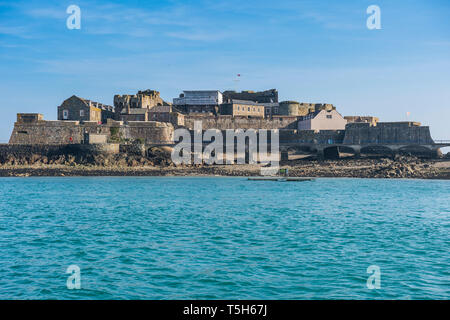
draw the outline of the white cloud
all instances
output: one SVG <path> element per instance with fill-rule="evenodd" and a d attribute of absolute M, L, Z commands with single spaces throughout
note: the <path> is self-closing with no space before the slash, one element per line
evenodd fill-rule
<path fill-rule="evenodd" d="M 64 8 L 57 9 L 52 7 L 53 8 L 39 8 L 25 9 L 24 13 L 28 16 L 30 16 L 34 18 L 45 19 L 64 19 L 68 16 L 67 15 Z"/>
<path fill-rule="evenodd" d="M 231 33 L 217 32 L 211 31 L 213 32 L 198 32 L 192 31 L 194 32 L 183 31 L 185 32 L 170 32 L 166 33 L 167 36 L 184 40 L 195 41 L 216 41 L 224 39 L 228 37 L 230 37 L 233 35 Z"/>
<path fill-rule="evenodd" d="M 0 24 L 0 34 L 15 36 L 23 38 L 29 38 L 29 31 L 27 27 L 21 26 L 1 26 Z"/>

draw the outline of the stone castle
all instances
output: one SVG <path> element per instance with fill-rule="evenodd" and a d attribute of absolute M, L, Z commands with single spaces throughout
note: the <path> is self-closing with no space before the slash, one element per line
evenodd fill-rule
<path fill-rule="evenodd" d="M 435 154 L 440 146 L 435 144 L 430 134 L 429 128 L 415 122 L 398 122 L 384 123 L 374 116 L 342 116 L 334 105 L 325 103 L 303 103 L 295 101 L 278 101 L 278 92 L 275 88 L 261 92 L 247 91 L 243 92 L 210 90 L 184 91 L 171 102 L 164 101 L 157 90 L 138 91 L 135 95 L 114 95 L 114 107 L 75 96 L 66 99 L 57 109 L 57 121 L 44 120 L 42 114 L 25 114 L 19 113 L 9 142 L 10 145 L 92 145 L 114 152 L 120 149 L 119 146 L 137 143 L 148 146 L 174 145 L 174 130 L 179 127 L 194 130 L 194 121 L 202 121 L 203 130 L 212 129 L 222 130 L 233 129 L 277 129 L 280 133 L 280 143 L 286 149 L 303 149 L 323 156 L 339 154 L 339 150 L 347 148 L 357 155 L 375 149 L 393 153 L 404 151 Z"/>

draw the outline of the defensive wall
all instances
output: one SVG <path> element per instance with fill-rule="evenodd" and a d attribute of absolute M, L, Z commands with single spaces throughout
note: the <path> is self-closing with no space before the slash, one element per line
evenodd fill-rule
<path fill-rule="evenodd" d="M 282 129 L 278 130 L 279 138 L 279 143 L 287 145 L 292 144 L 310 144 L 312 145 L 317 144 L 328 145 L 326 144 L 342 143 L 345 135 L 345 130 L 324 130 L 320 131 L 308 130 L 301 130 L 303 131 Z M 222 135 L 224 144 L 226 142 L 227 130 L 219 130 Z M 267 143 L 270 144 L 272 134 L 267 131 Z M 194 141 L 194 130 L 189 130 L 191 137 L 191 141 Z M 255 130 L 255 134 L 259 142 L 259 130 Z M 250 129 L 244 132 L 249 136 Z M 203 128 L 202 137 L 205 132 Z M 209 143 L 206 140 L 205 143 Z"/>
<path fill-rule="evenodd" d="M 68 121 L 45 121 L 39 114 L 19 114 L 8 145 L 2 145 L 0 149 L 0 155 L 15 154 L 59 154 L 79 152 L 84 153 L 134 153 L 143 154 L 147 148 L 157 145 L 174 145 L 174 127 L 171 123 L 150 121 L 131 121 L 125 122 L 108 119 L 107 123 Z M 194 121 L 202 121 L 202 130 L 215 129 L 222 131 L 223 141 L 226 141 L 226 130 L 246 129 L 279 129 L 279 140 L 281 149 L 285 151 L 291 148 L 306 149 L 313 152 L 322 153 L 332 152 L 337 155 L 342 148 L 351 149 L 356 155 L 366 148 L 375 146 L 382 147 L 393 153 L 408 149 L 413 151 L 420 147 L 433 152 L 439 149 L 440 145 L 435 144 L 431 136 L 429 127 L 413 122 L 398 122 L 386 123 L 380 122 L 375 125 L 368 123 L 349 123 L 344 130 L 297 130 L 296 117 L 279 116 L 268 119 L 225 116 L 201 115 L 190 115 L 184 117 L 184 127 L 190 131 L 193 139 Z"/>
<path fill-rule="evenodd" d="M 218 116 L 197 114 L 199 115 L 186 115 L 184 118 L 184 126 L 188 129 L 194 129 L 194 121 L 202 121 L 202 127 L 204 130 L 213 129 L 221 130 L 234 129 L 297 129 L 297 117 L 293 116 L 274 116 L 268 119 L 264 118 L 260 118 L 234 117 L 230 115 L 222 115 Z"/>
<path fill-rule="evenodd" d="M 138 140 L 146 144 L 166 144 L 173 142 L 173 126 L 169 123 L 158 122 L 150 121 L 146 122 L 138 121 L 134 122 L 132 121 L 125 123 L 108 119 L 107 124 L 99 124 L 95 122 L 63 121 L 50 121 L 40 120 L 28 122 L 22 122 L 19 118 L 14 127 L 8 144 L 34 145 L 45 144 L 51 145 L 74 144 L 84 144 L 90 135 L 94 136 L 105 136 L 105 142 L 112 143 L 124 143 L 129 141 Z"/>
<path fill-rule="evenodd" d="M 369 123 L 351 123 L 347 124 L 345 132 L 344 144 L 395 144 L 404 143 L 427 144 L 433 144 L 434 142 L 431 136 L 429 126 L 421 126 L 420 123 L 414 122 L 379 122 L 375 127 Z"/>

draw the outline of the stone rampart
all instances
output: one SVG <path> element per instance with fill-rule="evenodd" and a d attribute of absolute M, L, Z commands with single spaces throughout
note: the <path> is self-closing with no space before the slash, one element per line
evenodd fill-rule
<path fill-rule="evenodd" d="M 280 143 L 289 144 L 289 143 L 296 144 L 300 143 L 311 144 L 339 144 L 343 142 L 345 134 L 345 130 L 323 130 L 319 131 L 309 130 L 280 130 Z"/>
<path fill-rule="evenodd" d="M 422 126 L 418 123 L 412 122 L 392 122 L 390 123 L 379 123 L 375 126 L 369 123 L 351 123 L 347 124 L 345 132 L 344 144 L 406 144 L 432 144 L 434 143 L 430 133 L 430 130 L 428 126 Z"/>
<path fill-rule="evenodd" d="M 189 129 L 193 130 L 195 121 L 202 121 L 202 126 L 204 130 L 213 129 L 223 130 L 232 129 L 296 129 L 297 125 L 297 117 L 293 116 L 275 116 L 272 118 L 258 118 L 236 117 L 224 115 L 217 116 L 209 115 L 203 115 L 186 115 L 184 118 L 184 126 Z"/>
<path fill-rule="evenodd" d="M 139 140 L 143 143 L 152 144 L 161 144 L 173 142 L 173 125 L 169 123 L 153 122 L 130 122 L 124 125 L 122 122 L 110 121 L 106 124 L 99 124 L 95 122 L 61 121 L 36 121 L 28 123 L 16 122 L 9 142 L 10 144 L 33 145 L 38 145 L 42 144 L 47 145 L 82 144 L 88 141 L 89 135 L 96 136 L 105 136 L 108 143 L 123 143 L 128 141 Z"/>

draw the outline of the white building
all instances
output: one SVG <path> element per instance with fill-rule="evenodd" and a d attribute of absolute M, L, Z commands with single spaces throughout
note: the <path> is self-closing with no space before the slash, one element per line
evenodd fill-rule
<path fill-rule="evenodd" d="M 345 130 L 347 122 L 341 114 L 334 109 L 332 110 L 322 110 L 311 113 L 305 116 L 300 117 L 298 124 L 298 130 Z"/>
<path fill-rule="evenodd" d="M 219 105 L 223 103 L 223 97 L 221 92 L 217 90 L 198 90 L 194 91 L 184 91 L 180 94 L 179 98 L 173 98 L 173 104 L 176 105 Z"/>

